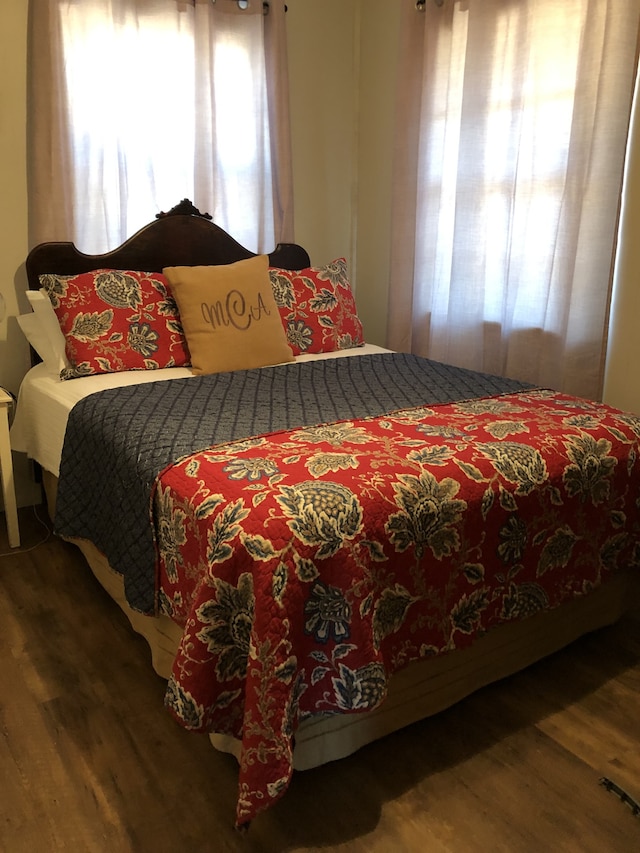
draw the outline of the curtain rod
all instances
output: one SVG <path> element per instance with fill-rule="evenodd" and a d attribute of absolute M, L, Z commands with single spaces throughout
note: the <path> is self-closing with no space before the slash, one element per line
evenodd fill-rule
<path fill-rule="evenodd" d="M 236 0 L 238 7 L 243 10 L 249 8 L 249 0 Z M 264 0 L 262 4 L 263 12 L 265 15 L 269 13 L 270 5 L 268 1 Z M 284 9 L 286 13 L 289 10 L 285 3 Z M 211 0 L 212 4 L 216 2 L 216 0 Z"/>

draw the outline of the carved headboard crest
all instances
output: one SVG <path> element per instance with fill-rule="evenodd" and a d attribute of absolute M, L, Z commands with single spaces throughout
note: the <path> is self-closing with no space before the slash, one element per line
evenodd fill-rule
<path fill-rule="evenodd" d="M 155 215 L 157 220 L 172 215 L 193 215 L 201 217 L 208 220 L 212 220 L 212 216 L 208 212 L 203 213 L 198 210 L 189 199 L 185 198 L 167 212 L 163 211 Z"/>

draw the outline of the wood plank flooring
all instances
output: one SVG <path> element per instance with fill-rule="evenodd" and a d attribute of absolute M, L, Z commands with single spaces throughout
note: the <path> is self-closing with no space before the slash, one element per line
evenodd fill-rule
<path fill-rule="evenodd" d="M 336 764 L 296 774 L 284 800 L 256 820 L 244 837 L 232 829 L 238 771 L 233 758 L 215 752 L 206 738 L 181 731 L 163 708 L 164 682 L 152 672 L 147 646 L 95 581 L 77 549 L 52 537 L 36 546 L 46 533 L 28 508 L 20 513 L 23 549 L 8 554 L 4 518 L 0 516 L 0 756 L 0 852 L 5 853 L 201 853 L 294 851 L 417 852 L 534 851 L 634 852 L 640 850 L 640 818 L 597 781 L 606 775 L 640 800 L 640 619 L 635 615 L 587 637 L 524 672 L 481 691 L 450 710 L 370 746 Z"/>

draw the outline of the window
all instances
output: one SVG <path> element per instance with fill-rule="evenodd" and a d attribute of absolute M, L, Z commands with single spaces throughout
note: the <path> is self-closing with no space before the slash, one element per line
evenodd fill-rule
<path fill-rule="evenodd" d="M 44 54 L 31 50 L 38 63 L 35 76 L 46 85 L 47 95 L 36 89 L 38 105 L 49 99 L 47 114 L 54 110 L 52 124 L 44 131 L 63 141 L 53 164 L 52 177 L 36 168 L 37 182 L 54 186 L 67 197 L 72 240 L 84 251 L 95 252 L 114 247 L 162 210 L 167 210 L 186 197 L 252 251 L 269 251 L 283 236 L 283 211 L 274 200 L 285 196 L 275 184 L 291 165 L 286 155 L 288 108 L 281 108 L 287 80 L 271 80 L 269 33 L 277 29 L 273 21 L 266 27 L 261 5 L 242 10 L 236 2 L 127 0 L 67 2 L 55 0 L 49 4 L 58 41 Z M 284 4 L 271 3 L 269 17 L 284 15 Z M 43 37 L 34 23 L 31 36 L 35 46 Z M 34 131 L 31 136 L 34 152 L 43 142 Z M 33 127 L 41 120 L 34 116 Z"/>
<path fill-rule="evenodd" d="M 555 245 L 561 218 L 571 144 L 579 60 L 581 21 L 566 5 L 557 4 L 547 18 L 534 18 L 529 22 L 531 46 L 521 78 L 512 76 L 511 69 L 517 66 L 517 40 L 513 38 L 513 30 L 519 26 L 521 13 L 509 7 L 499 18 L 490 81 L 489 106 L 486 124 L 486 194 L 478 217 L 487 225 L 485 293 L 484 317 L 488 322 L 503 323 L 504 295 L 511 278 L 518 280 L 517 294 L 510 307 L 511 328 L 543 328 L 547 312 L 548 282 L 553 273 L 554 254 L 540 249 Z M 560 314 L 555 317 L 557 323 L 563 322 Z M 509 276 L 503 273 L 508 264 Z M 508 243 L 503 237 L 510 234 Z"/>
<path fill-rule="evenodd" d="M 403 38 L 393 210 L 392 270 L 389 303 L 388 345 L 466 367 L 506 375 L 594 397 L 601 393 L 612 266 L 626 142 L 636 67 L 640 0 L 608 5 L 592 0 L 446 0 L 441 4 L 427 3 L 419 15 L 408 5 L 403 10 Z"/>

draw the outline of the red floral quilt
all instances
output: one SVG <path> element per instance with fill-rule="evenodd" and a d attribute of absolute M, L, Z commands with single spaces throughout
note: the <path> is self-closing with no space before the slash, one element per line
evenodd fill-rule
<path fill-rule="evenodd" d="M 245 825 L 284 794 L 292 774 L 292 746 L 297 723 L 309 715 L 359 712 L 376 707 L 385 699 L 388 677 L 411 661 L 461 648 L 500 623 L 520 619 L 589 592 L 620 567 L 640 564 L 640 418 L 595 403 L 544 390 L 409 410 L 380 417 L 298 429 L 217 446 L 184 459 L 161 474 L 154 497 L 160 565 L 161 609 L 185 628 L 167 691 L 166 705 L 186 729 L 229 733 L 242 741 L 236 823 Z"/>

